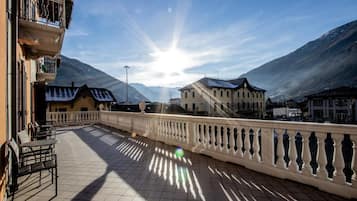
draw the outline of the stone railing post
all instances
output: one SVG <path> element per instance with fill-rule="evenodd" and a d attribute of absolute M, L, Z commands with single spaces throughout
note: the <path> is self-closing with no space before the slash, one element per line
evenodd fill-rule
<path fill-rule="evenodd" d="M 187 143 L 189 146 L 190 147 L 194 148 L 195 144 L 195 139 L 194 141 L 195 135 L 195 127 L 196 123 L 191 121 L 189 121 L 188 120 L 186 129 L 187 137 Z"/>
<path fill-rule="evenodd" d="M 289 156 L 290 160 L 290 164 L 289 164 L 288 168 L 290 172 L 297 172 L 297 161 L 296 163 L 297 157 L 296 146 L 295 142 L 295 138 L 297 131 L 294 130 L 290 132 L 288 130 L 289 138 L 289 146 L 290 152 Z"/>
<path fill-rule="evenodd" d="M 327 163 L 326 156 L 325 146 L 325 142 L 326 134 L 324 133 L 319 132 L 315 134 L 318 140 L 318 166 L 317 177 L 322 180 L 326 180 L 327 178 L 327 173 L 325 167 Z"/>
<path fill-rule="evenodd" d="M 254 152 L 253 155 L 253 159 L 258 162 L 261 162 L 261 159 L 259 155 L 260 148 L 259 147 L 259 138 L 258 140 L 259 134 L 259 129 L 257 129 L 254 131 L 253 142 L 253 148 Z"/>
<path fill-rule="evenodd" d="M 271 166 L 275 163 L 273 163 L 274 158 L 273 147 L 273 133 L 271 128 L 261 128 L 262 144 L 262 163 L 266 166 Z"/>
<path fill-rule="evenodd" d="M 332 134 L 332 138 L 334 139 L 335 143 L 334 142 L 335 150 L 335 158 L 334 163 L 335 171 L 335 175 L 333 178 L 334 182 L 338 184 L 345 184 L 345 179 L 343 171 L 344 166 L 344 161 L 342 153 L 342 146 L 343 134 Z"/>
<path fill-rule="evenodd" d="M 354 170 L 354 175 L 352 177 L 352 187 L 357 190 L 357 135 L 351 135 L 351 139 L 353 144 L 353 151 L 354 157 L 353 157 L 354 159 L 352 164 L 353 172 Z"/>
<path fill-rule="evenodd" d="M 275 129 L 275 132 L 277 136 L 278 141 L 277 146 L 277 159 L 276 166 L 279 168 L 285 168 L 284 154 L 283 137 L 283 136 L 285 132 L 283 129 Z"/>
<path fill-rule="evenodd" d="M 304 131 L 300 132 L 303 138 L 303 157 L 302 155 L 303 161 L 303 165 L 302 174 L 307 176 L 311 176 L 312 174 L 312 169 L 310 164 L 311 158 L 309 144 L 309 136 L 312 134 L 309 132 Z"/>

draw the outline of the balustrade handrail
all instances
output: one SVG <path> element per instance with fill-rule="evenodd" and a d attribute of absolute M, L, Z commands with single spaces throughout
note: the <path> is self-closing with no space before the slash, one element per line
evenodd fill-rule
<path fill-rule="evenodd" d="M 310 122 L 281 121 L 277 120 L 270 120 L 248 119 L 236 118 L 214 117 L 199 116 L 183 115 L 167 114 L 153 113 L 139 113 L 131 112 L 109 111 L 101 111 L 101 113 L 106 114 L 115 114 L 119 115 L 141 117 L 162 119 L 183 120 L 194 123 L 202 122 L 211 123 L 218 123 L 224 125 L 232 125 L 230 126 L 238 125 L 245 126 L 266 128 L 285 129 L 294 129 L 297 131 L 310 131 L 314 130 L 316 132 L 332 132 L 336 133 L 345 134 L 357 135 L 357 125 L 347 124 L 322 123 Z"/>
<path fill-rule="evenodd" d="M 357 180 L 356 176 L 357 168 L 356 150 L 357 136 L 357 125 L 304 122 L 294 122 L 216 117 L 206 117 L 182 115 L 146 113 L 118 112 L 100 111 L 99 123 L 137 134 L 172 145 L 182 147 L 193 152 L 205 154 L 217 159 L 238 164 L 250 169 L 280 178 L 292 180 L 314 186 L 325 191 L 349 198 L 357 198 Z"/>

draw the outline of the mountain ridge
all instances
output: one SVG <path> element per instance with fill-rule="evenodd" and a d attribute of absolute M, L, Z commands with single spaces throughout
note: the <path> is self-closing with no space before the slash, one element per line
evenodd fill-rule
<path fill-rule="evenodd" d="M 126 101 L 126 83 L 123 82 L 94 67 L 93 67 L 88 64 L 84 63 L 77 59 L 71 58 L 61 55 L 61 62 L 60 66 L 57 71 L 56 79 L 48 84 L 53 85 L 70 86 L 74 82 L 75 86 L 80 86 L 85 84 L 89 87 L 94 87 L 105 88 L 110 89 L 118 102 L 122 102 Z M 133 103 L 137 103 L 141 101 L 148 101 L 148 99 L 129 84 L 128 90 L 129 98 L 129 102 Z"/>
<path fill-rule="evenodd" d="M 311 93 L 317 92 L 329 88 L 333 88 L 341 86 L 357 86 L 357 20 L 356 20 L 333 29 L 314 40 L 307 43 L 301 47 L 290 53 L 266 63 L 240 76 L 241 77 L 246 77 L 253 83 L 266 89 L 267 95 L 276 98 L 290 99 L 291 98 L 300 98 Z"/>

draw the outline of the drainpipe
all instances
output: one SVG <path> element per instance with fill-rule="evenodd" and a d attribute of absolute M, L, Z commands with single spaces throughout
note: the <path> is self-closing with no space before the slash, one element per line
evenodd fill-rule
<path fill-rule="evenodd" d="M 16 97 L 17 87 L 16 83 L 17 67 L 17 50 L 16 52 L 17 44 L 18 33 L 17 12 L 17 1 L 15 0 L 16 1 L 11 1 L 11 12 L 10 16 L 11 24 L 11 51 L 10 72 L 9 70 L 10 88 L 11 99 L 10 104 L 10 123 L 11 121 L 10 129 L 11 137 L 15 138 L 16 140 L 17 126 L 17 113 L 16 102 L 17 104 Z"/>

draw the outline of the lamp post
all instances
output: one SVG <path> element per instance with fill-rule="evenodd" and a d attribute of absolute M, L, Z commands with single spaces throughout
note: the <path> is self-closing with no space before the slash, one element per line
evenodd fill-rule
<path fill-rule="evenodd" d="M 124 66 L 124 67 L 126 71 L 126 104 L 128 104 L 128 69 L 131 67 L 127 66 Z"/>

